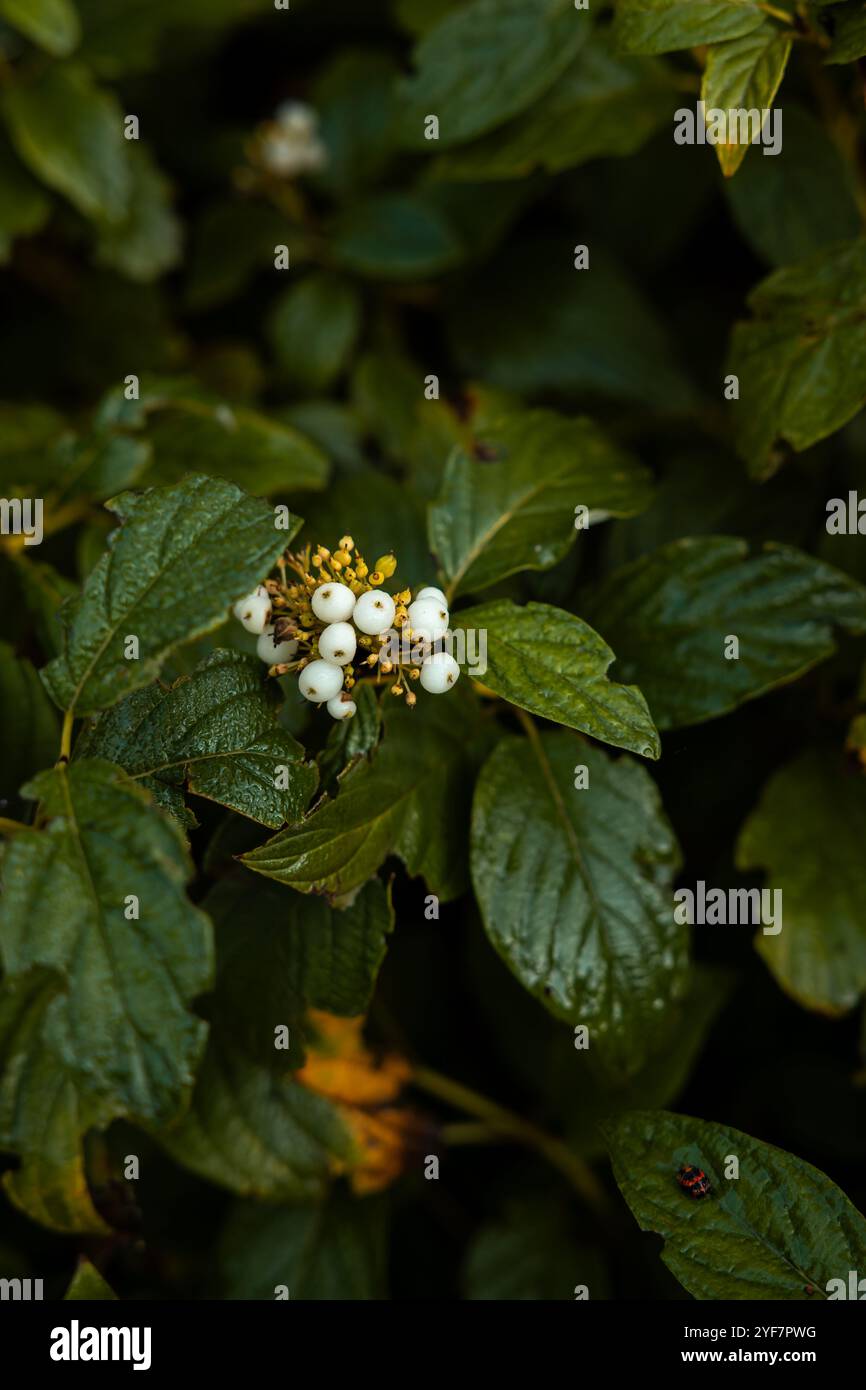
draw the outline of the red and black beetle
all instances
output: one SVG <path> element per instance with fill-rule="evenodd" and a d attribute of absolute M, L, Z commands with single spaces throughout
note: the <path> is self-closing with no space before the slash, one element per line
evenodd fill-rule
<path fill-rule="evenodd" d="M 676 1179 L 681 1188 L 691 1197 L 695 1199 L 704 1198 L 711 1194 L 712 1190 L 710 1182 L 703 1170 L 695 1166 L 688 1164 L 681 1167 L 677 1172 Z"/>

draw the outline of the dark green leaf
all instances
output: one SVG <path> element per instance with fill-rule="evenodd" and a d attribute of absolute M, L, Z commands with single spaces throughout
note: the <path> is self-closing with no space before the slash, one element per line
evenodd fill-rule
<path fill-rule="evenodd" d="M 483 753 L 483 735 L 470 699 L 457 689 L 441 697 L 420 695 L 414 711 L 395 700 L 384 709 L 384 736 L 373 759 L 356 764 L 341 781 L 338 795 L 319 804 L 300 825 L 286 830 L 242 857 L 245 866 L 304 893 L 319 892 L 334 898 L 350 892 L 371 877 L 391 853 L 401 858 L 411 876 L 423 875 L 432 892 L 447 900 L 460 894 L 466 883 L 464 859 L 471 771 L 468 746 L 477 757 Z"/>
<path fill-rule="evenodd" d="M 123 135 L 123 113 L 114 98 L 96 86 L 86 68 L 71 63 L 50 65 L 32 78 L 3 84 L 2 107 L 13 143 L 19 156 L 39 179 L 68 198 L 85 216 L 118 222 L 126 215 L 131 189 L 129 146 Z"/>
<path fill-rule="evenodd" d="M 615 30 L 616 38 L 623 49 L 634 53 L 655 54 L 733 39 L 749 33 L 761 25 L 766 18 L 762 5 L 748 0 L 645 0 L 618 0 Z"/>
<path fill-rule="evenodd" d="M 70 1078 L 87 1104 L 98 1108 L 103 1121 L 123 1114 L 163 1122 L 178 1112 L 189 1090 L 204 1041 L 205 1026 L 188 1011 L 191 1001 L 209 985 L 211 970 L 211 928 L 207 918 L 187 901 L 183 887 L 192 872 L 180 832 L 123 773 L 108 763 L 94 759 L 40 774 L 25 787 L 26 795 L 39 800 L 44 829 L 17 832 L 5 852 L 0 944 L 7 980 L 12 981 L 34 967 L 47 966 L 64 980 L 64 992 L 49 1002 L 42 1024 L 43 1049 Z M 126 917 L 135 902 L 140 917 Z"/>
<path fill-rule="evenodd" d="M 277 303 L 271 321 L 271 334 L 279 366 L 288 383 L 300 391 L 316 392 L 325 390 L 343 370 L 351 353 L 360 328 L 361 304 L 357 291 L 348 283 L 328 273 L 317 272 L 302 280 L 286 292 Z"/>
<path fill-rule="evenodd" d="M 781 441 L 800 452 L 840 428 L 862 409 L 866 396 L 866 323 L 862 311 L 866 287 L 866 239 L 831 247 L 796 265 L 775 271 L 748 296 L 753 319 L 734 328 L 728 370 L 739 377 L 740 398 L 735 407 L 739 450 L 754 477 L 764 479 L 776 471 L 782 461 Z"/>
<path fill-rule="evenodd" d="M 823 1173 L 792 1155 L 726 1126 L 661 1111 L 636 1111 L 605 1127 L 617 1181 L 642 1230 L 654 1230 L 666 1239 L 662 1259 L 682 1285 L 697 1299 L 807 1301 L 809 1297 L 825 1298 L 829 1279 L 847 1279 L 849 1270 L 863 1269 L 866 1258 L 866 1222 L 845 1196 Z M 690 1199 L 674 1180 L 679 1166 L 690 1163 L 704 1169 L 713 1186 L 712 1196 L 699 1200 Z M 739 1179 L 724 1177 L 729 1155 L 739 1159 Z"/>
<path fill-rule="evenodd" d="M 598 633 L 574 615 L 544 604 L 530 603 L 522 608 L 505 599 L 458 612 L 452 619 L 453 629 L 486 634 L 486 670 L 477 672 L 480 680 L 496 694 L 527 711 L 588 734 L 602 741 L 654 758 L 659 757 L 660 742 L 642 694 L 637 688 L 608 680 L 607 671 L 615 656 Z"/>
<path fill-rule="evenodd" d="M 282 695 L 275 680 L 267 678 L 264 663 L 235 651 L 216 650 L 189 675 L 169 688 L 152 686 L 136 692 L 100 716 L 78 741 L 76 757 L 102 757 L 118 764 L 135 780 L 142 781 L 149 790 L 160 787 L 181 788 L 222 804 L 273 829 L 298 820 L 317 786 L 316 766 L 303 762 L 303 749 L 276 721 Z"/>
<path fill-rule="evenodd" d="M 597 1251 L 578 1243 L 570 1229 L 569 1212 L 553 1199 L 540 1197 L 523 1197 L 510 1201 L 501 1217 L 482 1226 L 469 1246 L 462 1277 L 466 1299 L 489 1301 L 574 1301 L 577 1286 L 585 1286 L 590 1300 L 607 1297 L 607 1278 Z"/>
<path fill-rule="evenodd" d="M 276 529 L 274 511 L 265 503 L 220 480 L 191 475 L 173 487 L 122 494 L 111 505 L 123 524 L 109 540 L 109 549 L 87 580 L 81 596 L 64 611 L 65 637 L 63 654 L 44 669 L 43 678 L 54 702 L 81 715 L 92 714 L 117 702 L 123 695 L 152 681 L 172 648 L 217 627 L 225 618 L 227 607 L 261 581 L 298 528 Z M 139 660 L 126 660 L 124 652 L 125 637 L 131 634 L 139 639 Z"/>
<path fill-rule="evenodd" d="M 586 418 L 569 419 L 549 411 L 516 412 L 485 409 L 473 432 L 483 449 L 483 461 L 459 450 L 448 461 L 442 494 L 429 511 L 430 544 L 445 573 L 449 594 L 482 589 L 521 569 L 547 569 L 562 559 L 576 536 L 575 508 L 583 504 L 600 520 L 609 515 L 632 515 L 650 504 L 652 481 L 650 473 Z"/>
<path fill-rule="evenodd" d="M 289 1300 L 360 1301 L 384 1299 L 387 1295 L 387 1207 L 383 1199 L 354 1200 L 337 1190 L 323 1204 L 269 1208 L 253 1203 L 236 1205 L 220 1238 L 219 1260 L 224 1298 L 236 1300 L 273 1300 L 278 1289 L 286 1288 Z"/>
<path fill-rule="evenodd" d="M 371 755 L 378 744 L 381 732 L 381 707 L 374 687 L 368 683 L 360 683 L 353 695 L 356 705 L 356 713 L 351 719 L 338 722 L 331 731 L 325 748 L 319 756 L 319 768 L 323 786 L 327 786 L 335 778 L 354 760 Z"/>
<path fill-rule="evenodd" d="M 714 718 L 786 682 L 793 680 L 834 652 L 833 627 L 866 632 L 866 589 L 845 574 L 790 547 L 767 544 L 760 553 L 750 555 L 747 542 L 721 536 L 675 541 L 613 573 L 591 600 L 589 616 L 615 647 L 618 678 L 639 683 L 659 728 L 666 729 Z M 739 639 L 738 658 L 725 657 L 728 636 Z"/>
<path fill-rule="evenodd" d="M 169 184 L 156 165 L 147 147 L 138 142 L 132 142 L 129 153 L 129 164 L 131 183 L 128 207 L 122 221 L 100 226 L 97 247 L 97 262 L 113 268 L 135 280 L 149 282 L 156 279 L 177 264 L 181 253 L 181 226 L 172 209 Z"/>
<path fill-rule="evenodd" d="M 33 667 L 25 658 L 16 658 L 12 648 L 4 642 L 0 642 L 0 797 L 6 806 L 14 799 L 25 781 L 53 761 L 59 749 L 59 726 L 57 716 Z"/>
<path fill-rule="evenodd" d="M 439 147 L 448 147 L 484 134 L 530 106 L 558 78 L 589 33 L 590 16 L 576 11 L 572 0 L 538 0 L 529 7 L 524 0 L 473 0 L 452 13 L 447 14 L 420 42 L 413 56 L 416 75 L 405 85 L 402 127 L 407 145 L 430 150 L 424 131 L 425 118 L 431 114 L 439 117 Z"/>
<path fill-rule="evenodd" d="M 50 200 L 43 190 L 20 164 L 3 139 L 0 143 L 0 263 L 5 263 L 11 254 L 12 244 L 16 237 L 30 235 L 40 230 L 47 220 L 50 213 Z"/>
<path fill-rule="evenodd" d="M 437 274 L 453 266 L 462 257 L 461 243 L 445 218 L 431 202 L 417 194 L 382 194 L 347 209 L 340 217 L 333 231 L 331 250 L 338 266 L 369 278 L 394 280 L 422 278 Z"/>
<path fill-rule="evenodd" d="M 860 3 L 850 5 L 846 4 L 834 18 L 833 41 L 825 62 L 831 64 L 837 64 L 855 61 L 866 55 L 866 6 Z"/>
<path fill-rule="evenodd" d="M 472 180 L 523 178 L 538 167 L 554 174 L 602 156 L 625 156 L 640 148 L 654 131 L 671 115 L 673 90 L 669 77 L 660 65 L 619 56 L 613 52 L 605 31 L 598 31 L 581 50 L 564 73 L 533 107 L 499 130 L 443 155 L 434 166 L 437 177 Z"/>
<path fill-rule="evenodd" d="M 744 824 L 737 845 L 737 865 L 743 869 L 766 869 L 768 890 L 781 892 L 782 928 L 776 936 L 759 931 L 754 944 L 782 988 L 802 1005 L 833 1017 L 848 1013 L 866 992 L 866 886 L 862 867 L 864 836 L 866 832 L 866 780 L 836 756 L 813 748 L 779 770 L 764 789 L 760 803 Z"/>
<path fill-rule="evenodd" d="M 859 216 L 849 170 L 838 149 L 811 114 L 787 101 L 784 110 L 784 143 L 779 155 L 770 159 L 755 158 L 743 164 L 736 179 L 725 182 L 725 192 L 740 231 L 764 260 L 775 266 L 803 259 L 834 243 L 857 235 Z"/>
<path fill-rule="evenodd" d="M 616 1069 L 628 1075 L 641 1067 L 651 1038 L 666 1026 L 666 1011 L 686 990 L 688 932 L 674 921 L 672 886 L 680 855 L 653 781 L 641 766 L 623 757 L 616 761 L 570 735 L 558 732 L 527 740 L 509 739 L 496 748 L 480 774 L 473 804 L 471 846 L 472 879 L 488 936 L 521 982 L 556 1016 L 589 1027 L 590 1037 L 612 1060 Z M 581 790 L 574 785 L 579 766 L 588 769 L 589 785 Z"/>

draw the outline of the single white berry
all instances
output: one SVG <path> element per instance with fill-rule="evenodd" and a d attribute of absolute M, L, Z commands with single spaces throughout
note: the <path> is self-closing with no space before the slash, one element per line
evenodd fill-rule
<path fill-rule="evenodd" d="M 410 604 L 407 611 L 412 634 L 417 637 L 427 641 L 436 641 L 444 636 L 448 629 L 449 617 L 447 606 L 437 599 L 431 598 L 421 598 Z"/>
<path fill-rule="evenodd" d="M 443 693 L 454 685 L 459 677 L 460 671 L 458 663 L 450 653 L 444 652 L 438 652 L 425 659 L 421 668 L 420 682 L 423 688 L 429 692 L 436 694 Z"/>
<path fill-rule="evenodd" d="M 357 645 L 357 638 L 355 630 L 349 622 L 336 622 L 325 627 L 318 639 L 319 656 L 327 662 L 339 667 L 347 666 L 353 660 Z"/>
<path fill-rule="evenodd" d="M 315 590 L 311 601 L 313 612 L 317 618 L 327 623 L 345 622 L 352 616 L 356 603 L 355 596 L 349 587 L 338 582 L 332 581 L 325 583 Z"/>
<path fill-rule="evenodd" d="M 295 655 L 299 644 L 294 638 L 279 642 L 274 641 L 274 624 L 268 624 L 264 631 L 259 637 L 257 643 L 257 654 L 262 661 L 266 662 L 269 666 L 289 662 Z"/>
<path fill-rule="evenodd" d="M 315 703 L 323 703 L 331 700 L 340 692 L 343 682 L 343 673 L 340 668 L 324 660 L 316 660 L 302 670 L 299 677 L 299 689 L 307 699 Z"/>
<path fill-rule="evenodd" d="M 256 590 L 235 604 L 233 610 L 235 616 L 239 619 L 246 630 L 252 633 L 261 634 L 265 629 L 269 621 L 271 613 L 271 599 L 267 590 L 263 585 L 259 585 Z"/>
<path fill-rule="evenodd" d="M 354 716 L 357 709 L 355 702 L 341 694 L 334 697 L 327 702 L 327 708 L 332 717 L 337 720 L 342 720 Z"/>
<path fill-rule="evenodd" d="M 362 632 L 369 635 L 379 635 L 393 626 L 396 609 L 395 602 L 389 594 L 376 590 L 371 590 L 361 594 L 356 602 L 353 615 L 355 626 Z"/>
<path fill-rule="evenodd" d="M 426 599 L 436 599 L 443 607 L 447 609 L 448 605 L 446 596 L 442 590 L 434 586 L 426 586 L 420 590 L 415 596 L 415 601 Z"/>

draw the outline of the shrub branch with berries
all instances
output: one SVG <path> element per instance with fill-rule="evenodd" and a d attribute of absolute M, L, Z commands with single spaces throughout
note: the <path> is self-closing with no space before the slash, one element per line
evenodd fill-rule
<path fill-rule="evenodd" d="M 233 606 L 234 615 L 248 631 L 258 636 L 257 652 L 275 678 L 297 671 L 299 692 L 309 701 L 325 707 L 336 721 L 352 717 L 358 708 L 351 694 L 361 679 L 389 684 L 391 694 L 415 706 L 414 683 L 434 695 L 454 687 L 461 670 L 452 654 L 441 647 L 449 629 L 450 616 L 446 596 L 437 586 L 423 586 L 413 595 L 409 588 L 391 595 L 381 587 L 396 572 L 397 562 L 393 552 L 380 557 L 371 571 L 351 536 L 345 535 L 334 552 L 321 545 L 298 553 L 287 551 L 277 563 L 278 578 L 270 578 Z"/>

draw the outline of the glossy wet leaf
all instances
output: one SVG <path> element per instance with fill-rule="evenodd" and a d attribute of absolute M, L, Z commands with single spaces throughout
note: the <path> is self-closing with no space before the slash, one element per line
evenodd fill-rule
<path fill-rule="evenodd" d="M 808 1301 L 827 1297 L 826 1285 L 831 1278 L 847 1279 L 849 1269 L 862 1269 L 866 1260 L 866 1222 L 843 1193 L 825 1174 L 793 1155 L 726 1126 L 663 1111 L 635 1111 L 605 1126 L 617 1183 L 641 1228 L 659 1233 L 665 1241 L 662 1259 L 678 1280 L 697 1299 Z M 683 1163 L 703 1168 L 713 1187 L 712 1195 L 696 1201 L 683 1192 L 674 1178 Z M 731 1154 L 739 1160 L 739 1179 L 726 1179 L 724 1175 Z"/>
<path fill-rule="evenodd" d="M 622 48 L 631 53 L 656 54 L 734 39 L 751 32 L 763 23 L 765 16 L 762 6 L 749 0 L 617 0 L 615 35 Z"/>
<path fill-rule="evenodd" d="M 472 880 L 488 936 L 520 981 L 557 1017 L 588 1026 L 591 1038 L 614 1061 L 615 1069 L 627 1074 L 640 1067 L 649 1038 L 662 1032 L 666 1011 L 686 989 L 687 931 L 673 920 L 673 878 L 679 863 L 678 845 L 650 776 L 637 764 L 626 758 L 616 760 L 569 734 L 545 734 L 531 741 L 510 739 L 497 746 L 479 777 L 473 803 L 471 845 Z M 588 787 L 575 787 L 580 767 L 588 770 Z"/>
<path fill-rule="evenodd" d="M 43 679 L 55 703 L 85 716 L 107 707 L 156 677 L 166 656 L 178 645 L 203 634 L 222 623 L 230 604 L 246 594 L 263 579 L 295 531 L 276 528 L 274 509 L 228 482 L 192 474 L 176 486 L 123 494 L 111 504 L 123 525 L 110 537 L 108 550 L 87 579 L 81 597 L 64 609 L 64 652 L 43 671 Z M 138 638 L 139 659 L 131 661 L 123 655 L 128 635 Z"/>
<path fill-rule="evenodd" d="M 613 573 L 592 598 L 588 613 L 617 651 L 616 677 L 640 685 L 658 727 L 664 730 L 713 718 L 796 678 L 835 651 L 835 629 L 866 633 L 866 589 L 846 574 L 790 547 L 768 544 L 762 551 L 752 555 L 746 542 L 726 537 L 703 537 L 673 542 Z M 731 636 L 738 638 L 737 658 L 729 657 Z"/>
<path fill-rule="evenodd" d="M 429 510 L 430 545 L 444 572 L 450 597 L 463 590 L 478 591 L 521 569 L 546 569 L 560 561 L 576 537 L 575 509 L 579 504 L 589 509 L 591 520 L 611 515 L 632 515 L 650 503 L 652 484 L 650 473 L 631 455 L 617 446 L 590 419 L 565 417 L 550 411 L 502 412 L 493 409 L 484 413 L 473 429 L 479 453 L 455 452 L 448 461 L 441 495 Z"/>
<path fill-rule="evenodd" d="M 299 819 L 319 780 L 313 765 L 305 762 L 303 748 L 276 722 L 282 697 L 277 680 L 267 678 L 265 664 L 235 651 L 217 649 L 189 675 L 168 688 L 157 684 L 136 692 L 100 716 L 82 736 L 76 748 L 76 757 L 102 757 L 121 765 L 132 778 L 158 794 L 163 789 L 181 789 L 220 803 L 273 829 Z"/>
<path fill-rule="evenodd" d="M 486 669 L 477 671 L 477 678 L 497 695 L 524 710 L 650 758 L 660 756 L 659 738 L 642 693 L 636 686 L 618 683 L 606 674 L 615 656 L 597 631 L 572 614 L 550 606 L 532 602 L 520 607 L 508 600 L 499 600 L 461 611 L 452 616 L 452 629 L 467 633 L 468 671 L 473 673 L 473 653 L 486 656 Z"/>
<path fill-rule="evenodd" d="M 764 113 L 771 110 L 791 52 L 793 32 L 768 21 L 745 36 L 720 44 L 715 44 L 709 49 L 701 89 L 701 96 L 708 109 L 715 108 L 727 113 L 758 110 L 767 124 L 768 134 L 762 138 L 767 141 L 774 128 L 773 117 L 765 118 Z M 725 143 L 716 144 L 715 149 L 723 173 L 729 178 L 736 172 L 749 149 L 749 143 L 730 139 Z M 750 124 L 746 131 L 749 141 L 754 131 Z"/>

